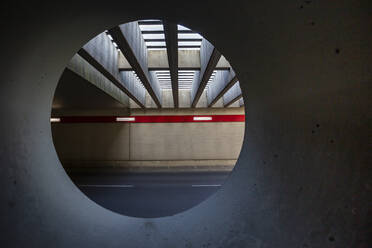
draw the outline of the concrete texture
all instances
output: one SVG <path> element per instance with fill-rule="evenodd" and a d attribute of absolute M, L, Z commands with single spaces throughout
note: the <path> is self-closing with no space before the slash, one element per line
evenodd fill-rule
<path fill-rule="evenodd" d="M 58 110 L 60 111 L 65 110 L 80 110 L 93 111 L 104 108 L 108 110 L 119 109 L 128 109 L 129 101 L 128 96 L 119 94 L 118 97 L 121 101 L 120 102 L 104 91 L 74 72 L 68 69 L 66 69 L 63 73 L 60 79 L 54 95 L 53 103 L 52 105 L 53 111 Z"/>
<path fill-rule="evenodd" d="M 223 98 L 222 97 L 210 108 L 223 108 Z M 243 104 L 242 107 L 244 107 Z M 238 107 L 240 107 L 239 105 Z"/>
<path fill-rule="evenodd" d="M 59 156 L 62 161 L 82 161 L 86 160 L 91 161 L 102 161 L 109 160 L 113 161 L 118 160 L 130 160 L 129 148 L 130 144 L 130 131 L 129 124 L 113 123 L 94 123 L 62 124 L 56 123 L 52 128 L 53 141 Z"/>
<path fill-rule="evenodd" d="M 223 123 L 145 123 L 131 124 L 130 134 L 131 150 L 131 159 L 136 160 L 191 160 L 195 159 L 200 160 L 205 159 L 216 160 L 220 159 L 227 160 L 237 159 L 240 151 L 244 134 L 244 123 Z"/>
<path fill-rule="evenodd" d="M 179 107 L 182 108 L 190 108 L 191 104 L 191 90 L 179 90 Z"/>
<path fill-rule="evenodd" d="M 113 174 L 123 172 L 140 172 L 144 173 L 161 172 L 173 173 L 175 172 L 179 173 L 194 172 L 231 172 L 236 164 L 237 159 L 221 159 L 213 160 L 209 159 L 203 160 L 134 160 L 104 160 L 100 161 L 96 160 L 78 160 L 74 159 L 70 160 L 61 160 L 66 171 L 67 172 L 74 172 L 85 173 L 88 175 L 93 172 L 102 173 L 102 174 L 109 173 Z"/>
<path fill-rule="evenodd" d="M 234 108 L 239 107 L 239 101 L 241 98 L 237 101 L 236 101 L 227 107 L 230 108 Z"/>
<path fill-rule="evenodd" d="M 236 163 L 237 159 L 200 159 L 202 160 L 195 159 L 190 160 L 121 160 L 123 161 L 116 160 L 110 161 L 106 160 L 102 161 L 94 160 L 81 161 L 81 167 L 89 167 L 92 165 L 97 168 L 102 167 L 104 170 L 106 167 L 121 168 L 126 167 L 126 166 L 135 168 L 136 167 L 148 168 L 155 167 L 160 167 L 169 169 L 169 167 L 181 167 L 187 170 L 187 167 L 195 168 L 199 168 L 204 167 L 213 170 L 213 166 L 220 167 L 225 166 L 229 168 L 230 172 Z M 65 160 L 67 165 L 74 162 L 73 160 Z"/>
<path fill-rule="evenodd" d="M 182 108 L 191 108 L 191 90 L 179 90 L 179 107 Z M 161 91 L 162 97 L 162 107 L 165 108 L 174 108 L 172 92 L 169 90 L 163 90 Z M 208 107 L 207 98 L 207 90 L 204 90 L 196 106 L 196 108 L 206 108 Z M 146 93 L 146 108 L 149 109 L 157 108 L 156 104 L 154 102 L 148 93 Z M 222 99 L 220 102 L 216 103 L 213 107 L 218 108 L 216 107 L 223 108 Z M 134 102 L 131 103 L 134 105 L 130 105 L 130 108 L 139 108 L 138 104 L 137 106 L 133 104 Z M 239 107 L 239 103 L 238 105 L 232 105 L 235 107 Z"/>
<path fill-rule="evenodd" d="M 238 80 L 235 73 L 231 67 L 230 70 L 221 71 L 217 71 L 213 80 L 213 81 L 208 88 L 207 96 L 208 98 L 208 106 L 212 106 L 216 104 L 230 88 L 234 86 L 235 82 Z"/>
<path fill-rule="evenodd" d="M 130 77 L 126 74 L 120 73 L 118 69 L 119 59 L 118 60 L 119 52 L 115 47 L 112 42 L 104 32 L 101 32 L 88 42 L 80 49 L 78 53 L 86 60 L 98 70 L 107 78 L 129 96 L 140 104 L 144 105 L 144 97 L 143 89 L 141 89 L 140 84 L 136 82 Z"/>
<path fill-rule="evenodd" d="M 237 101 L 237 102 L 239 102 L 238 100 L 241 98 L 242 94 L 241 87 L 239 82 L 236 82 L 223 96 L 224 107 L 225 106 L 229 106 Z M 236 105 L 239 106 L 239 103 Z"/>
<path fill-rule="evenodd" d="M 192 68 L 200 68 L 200 50 L 182 50 L 182 49 L 178 51 L 178 66 L 183 69 Z M 152 70 L 167 68 L 169 67 L 168 63 L 167 52 L 166 50 L 148 50 L 147 53 L 148 64 L 148 68 Z M 129 63 L 121 53 L 119 53 L 119 68 L 125 70 L 132 69 Z M 217 64 L 216 69 L 225 69 L 230 67 L 229 62 L 222 56 Z"/>
<path fill-rule="evenodd" d="M 118 77 L 118 50 L 114 46 L 111 41 L 106 34 L 102 32 L 85 44 L 82 48 L 84 50 L 100 64 L 104 67 L 107 72 L 116 78 Z"/>
<path fill-rule="evenodd" d="M 229 114 L 234 115 L 239 115 L 244 114 L 244 107 L 240 107 L 236 108 L 194 108 L 166 109 L 167 108 L 161 109 L 130 109 L 130 114 L 134 116 L 139 115 L 209 115 L 225 115 Z"/>
<path fill-rule="evenodd" d="M 178 27 L 177 23 L 172 23 L 165 20 L 163 22 L 164 36 L 166 45 L 168 61 L 172 92 L 174 105 L 175 108 L 179 108 L 179 95 L 178 93 L 179 91 L 178 68 L 179 70 L 178 63 Z"/>
<path fill-rule="evenodd" d="M 174 107 L 174 103 L 173 98 L 172 90 L 163 90 L 161 91 L 162 95 L 162 107 L 165 108 L 172 108 Z"/>
<path fill-rule="evenodd" d="M 155 102 L 153 100 L 149 93 L 146 90 L 145 94 L 146 106 L 145 104 L 146 108 L 157 108 L 157 106 Z"/>
<path fill-rule="evenodd" d="M 97 163 L 107 161 L 125 161 L 129 160 L 138 161 L 171 160 L 175 161 L 180 160 L 236 160 L 240 152 L 244 135 L 244 123 L 238 122 L 219 122 L 217 123 L 135 123 L 131 124 L 127 123 L 74 123 L 64 124 L 56 123 L 52 125 L 52 131 L 54 144 L 59 157 L 63 161 L 76 161 L 77 164 L 86 161 L 96 161 Z"/>
<path fill-rule="evenodd" d="M 143 86 L 142 88 L 141 82 L 136 78 L 134 73 L 131 71 L 120 71 L 119 73 L 119 77 L 122 82 L 125 82 L 125 86 L 128 90 L 130 92 L 143 104 L 145 105 L 146 101 L 145 96 L 146 98 L 146 92 L 147 92 Z"/>
<path fill-rule="evenodd" d="M 3 4 L 1 27 L 6 37 L 1 40 L 1 58 L 0 111 L 2 115 L 0 130 L 0 226 L 2 247 L 121 247 L 141 248 L 200 247 L 233 248 L 237 247 L 270 248 L 304 247 L 321 248 L 333 247 L 346 248 L 370 247 L 371 193 L 370 144 L 372 63 L 371 0 L 313 1 L 273 1 L 269 0 L 233 1 L 217 4 L 210 1 L 157 2 L 151 1 L 108 1 L 102 2 L 25 2 L 9 1 Z M 132 20 L 157 17 L 166 18 L 188 26 L 206 36 L 230 61 L 240 80 L 246 108 L 246 125 L 244 142 L 241 154 L 232 174 L 218 192 L 196 207 L 174 216 L 155 219 L 132 218 L 115 214 L 95 204 L 79 191 L 64 172 L 53 146 L 49 120 L 53 94 L 62 71 L 70 59 L 85 42 L 109 27 Z"/>
<path fill-rule="evenodd" d="M 200 68 L 200 51 L 198 50 L 179 50 L 178 55 L 178 61 L 179 67 L 184 68 Z"/>
<path fill-rule="evenodd" d="M 167 53 L 167 51 L 165 50 L 149 50 L 148 53 L 148 67 L 153 69 L 156 68 L 169 68 Z"/>
<path fill-rule="evenodd" d="M 196 105 L 196 108 L 204 108 L 208 107 L 207 94 L 207 90 L 203 90 L 203 91 L 199 99 L 199 100 Z"/>
<path fill-rule="evenodd" d="M 132 70 L 132 68 L 128 61 L 125 57 L 121 51 L 122 50 L 119 50 L 118 55 L 118 66 L 119 70 Z"/>
<path fill-rule="evenodd" d="M 220 59 L 221 54 L 215 50 L 214 46 L 207 40 L 203 38 L 201 43 L 200 52 L 200 74 L 195 73 L 193 82 L 192 83 L 191 92 L 192 106 L 195 107 L 198 103 L 200 97 L 203 93 L 210 77 L 216 65 Z M 199 76 L 199 78 L 196 77 Z"/>
<path fill-rule="evenodd" d="M 109 31 L 127 60 L 139 78 L 146 89 L 150 94 L 157 107 L 161 107 L 161 95 L 159 82 L 154 78 L 153 74 L 149 72 L 148 67 L 148 61 L 147 48 L 139 27 L 138 22 L 131 22 L 117 26 Z"/>
<path fill-rule="evenodd" d="M 229 82 L 229 76 L 230 72 L 226 70 L 227 71 L 217 71 L 215 75 L 213 80 L 207 90 L 207 94 L 208 106 L 210 105 L 223 90 Z"/>
<path fill-rule="evenodd" d="M 91 65 L 86 61 L 79 55 L 75 54 L 68 64 L 67 68 L 74 72 L 103 91 L 110 96 L 122 104 L 123 106 L 128 107 L 129 105 L 129 99 L 127 95 Z"/>
<path fill-rule="evenodd" d="M 130 47 L 137 61 L 147 77 L 148 77 L 148 56 L 145 42 L 142 36 L 141 31 L 137 22 L 131 22 L 129 23 L 123 24 L 119 26 L 119 27 Z M 125 56 L 125 53 L 128 51 L 123 51 Z"/>

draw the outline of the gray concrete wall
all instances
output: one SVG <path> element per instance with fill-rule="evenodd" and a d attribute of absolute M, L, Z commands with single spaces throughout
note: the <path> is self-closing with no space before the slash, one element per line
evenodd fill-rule
<path fill-rule="evenodd" d="M 179 67 L 186 68 L 200 68 L 200 51 L 198 50 L 179 50 L 178 53 L 178 63 Z"/>
<path fill-rule="evenodd" d="M 168 62 L 167 51 L 168 50 L 149 50 L 148 53 L 148 67 L 151 68 L 169 68 Z"/>
<path fill-rule="evenodd" d="M 84 161 L 101 161 L 108 160 L 112 161 L 119 160 L 129 160 L 129 124 L 113 123 L 90 123 L 72 124 L 74 123 L 64 124 L 57 123 L 52 125 L 53 141 L 57 152 L 61 161 L 73 161 L 77 162 Z"/>
<path fill-rule="evenodd" d="M 172 108 L 174 107 L 174 103 L 173 99 L 172 90 L 163 90 L 161 91 L 162 93 L 162 107 L 165 108 Z M 180 98 L 179 96 L 178 98 Z"/>
<path fill-rule="evenodd" d="M 331 0 L 299 2 L 290 0 L 277 1 L 271 0 L 229 1 L 224 4 L 213 4 L 209 1 L 93 1 L 67 1 L 24 1 L 21 5 L 15 1 L 7 1 L 2 7 L 2 30 L 0 66 L 2 73 L 0 88 L 0 112 L 2 117 L 0 121 L 0 241 L 3 248 L 20 247 L 82 247 L 97 248 L 150 247 L 154 248 L 185 247 L 242 248 L 335 247 L 341 248 L 370 247 L 371 159 L 370 129 L 371 125 L 372 40 L 371 1 Z M 240 80 L 247 113 L 244 143 L 241 154 L 233 172 L 218 192 L 199 205 L 182 213 L 163 218 L 147 219 L 122 216 L 107 210 L 88 199 L 72 182 L 63 170 L 53 146 L 49 121 L 53 95 L 59 78 L 69 60 L 86 41 L 109 27 L 136 19 L 154 18 L 154 14 L 189 26 L 206 36 L 230 61 Z M 228 14 L 232 18 L 220 18 Z"/>
<path fill-rule="evenodd" d="M 191 90 L 179 90 L 179 107 L 182 108 L 190 108 L 191 104 Z"/>
<path fill-rule="evenodd" d="M 60 159 L 63 162 L 68 162 L 70 166 L 78 166 L 85 162 L 91 162 L 97 166 L 102 162 L 100 166 L 106 165 L 110 162 L 114 164 L 121 161 L 174 161 L 174 164 L 168 163 L 171 166 L 177 166 L 179 161 L 191 161 L 194 166 L 205 163 L 205 161 L 199 163 L 194 160 L 213 160 L 209 165 L 213 165 L 213 161 L 218 160 L 236 160 L 240 152 L 244 135 L 244 123 L 238 122 L 221 122 L 219 123 L 108 123 L 53 123 L 52 127 L 53 141 Z M 230 114 L 226 110 L 224 114 Z"/>
<path fill-rule="evenodd" d="M 244 123 L 139 123 L 137 124 L 131 124 L 131 132 L 130 136 L 131 142 L 131 159 L 136 160 L 220 160 L 230 160 L 237 159 L 240 151 L 244 135 Z"/>

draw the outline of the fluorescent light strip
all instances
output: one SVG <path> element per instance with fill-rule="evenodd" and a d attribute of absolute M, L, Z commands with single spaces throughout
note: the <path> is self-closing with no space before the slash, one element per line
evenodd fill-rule
<path fill-rule="evenodd" d="M 208 116 L 210 117 L 204 116 L 206 117 L 193 117 L 193 120 L 196 121 L 206 121 L 209 120 L 207 121 L 212 120 L 212 117 Z"/>
<path fill-rule="evenodd" d="M 116 120 L 118 122 L 122 122 L 135 121 L 135 117 L 117 117 Z"/>
<path fill-rule="evenodd" d="M 106 34 L 111 41 L 113 41 L 113 39 L 111 35 L 107 33 Z"/>
<path fill-rule="evenodd" d="M 50 122 L 59 122 L 62 120 L 59 118 L 50 118 Z"/>

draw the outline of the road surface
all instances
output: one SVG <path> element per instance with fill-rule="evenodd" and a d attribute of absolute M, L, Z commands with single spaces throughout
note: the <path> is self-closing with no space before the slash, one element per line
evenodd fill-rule
<path fill-rule="evenodd" d="M 198 172 L 188 173 L 184 172 L 180 173 L 159 173 L 122 173 L 78 174 L 70 173 L 70 176 L 76 185 L 92 200 L 104 207 L 113 211 L 129 216 L 150 218 L 155 217 L 170 216 L 188 209 L 198 204 L 217 191 L 221 186 L 229 174 L 229 172 Z"/>

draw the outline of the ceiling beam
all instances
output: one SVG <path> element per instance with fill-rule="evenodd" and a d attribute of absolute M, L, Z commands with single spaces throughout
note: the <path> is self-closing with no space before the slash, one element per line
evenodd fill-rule
<path fill-rule="evenodd" d="M 66 69 L 67 69 L 85 81 L 88 82 L 108 95 L 125 106 L 129 108 L 129 99 L 128 95 L 115 85 L 106 77 L 94 67 L 78 54 L 75 54 L 67 65 Z M 95 104 L 94 102 L 90 104 Z"/>
<path fill-rule="evenodd" d="M 178 70 L 201 70 L 200 55 L 200 50 L 184 50 L 180 49 L 182 50 L 178 50 Z M 166 48 L 159 50 L 147 50 L 148 58 L 148 62 L 147 66 L 149 71 L 154 70 L 169 70 L 169 66 Z M 215 69 L 216 71 L 221 70 L 230 70 L 231 66 L 225 58 L 221 57 Z M 119 66 L 119 70 L 133 70 L 129 63 L 120 52 Z"/>
<path fill-rule="evenodd" d="M 217 71 L 214 78 L 212 83 L 209 85 L 207 95 L 208 107 L 212 107 L 233 85 L 238 81 L 237 77 L 234 71 L 232 69 L 229 71 Z"/>
<path fill-rule="evenodd" d="M 177 108 L 179 107 L 178 92 L 178 45 L 177 24 L 174 23 L 164 22 L 164 33 L 166 42 L 167 50 L 167 54 L 170 73 L 172 89 L 172 93 L 173 97 L 174 107 Z"/>
<path fill-rule="evenodd" d="M 161 108 L 161 96 L 160 87 L 158 81 L 153 79 L 150 75 L 148 68 L 147 49 L 139 27 L 138 22 L 131 22 L 113 28 L 108 31 L 111 36 L 118 46 L 131 66 L 146 89 L 158 108 Z"/>
<path fill-rule="evenodd" d="M 242 93 L 239 82 L 236 82 L 223 96 L 224 107 L 228 107 L 232 104 L 237 101 L 242 97 Z"/>
<path fill-rule="evenodd" d="M 242 98 L 242 94 L 241 94 L 239 95 L 238 95 L 229 102 L 224 105 L 224 107 L 228 107 L 237 101 Z"/>
<path fill-rule="evenodd" d="M 137 94 L 133 91 L 130 88 L 127 81 L 124 81 L 120 78 L 118 65 L 117 61 L 118 61 L 117 57 L 118 55 L 117 50 L 112 43 L 105 33 L 101 33 L 86 44 L 78 51 L 78 54 L 97 70 L 134 101 L 142 108 L 145 108 L 145 99 L 141 97 L 141 94 Z M 140 88 L 140 85 L 136 85 L 136 87 Z"/>
<path fill-rule="evenodd" d="M 215 69 L 218 62 L 221 57 L 221 53 L 210 43 L 205 39 L 203 39 L 200 50 L 200 58 L 201 68 L 199 80 L 194 80 L 191 93 L 192 98 L 192 102 L 191 107 L 195 108 L 207 84 L 209 79 L 212 74 L 214 69 Z"/>

